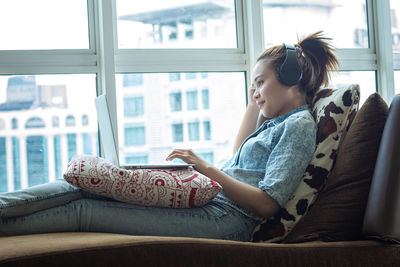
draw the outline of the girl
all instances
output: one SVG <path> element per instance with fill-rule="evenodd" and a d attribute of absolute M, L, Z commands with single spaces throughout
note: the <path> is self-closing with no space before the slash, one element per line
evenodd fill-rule
<path fill-rule="evenodd" d="M 249 89 L 248 98 L 248 105 L 234 145 L 234 155 L 219 169 L 204 161 L 191 150 L 183 149 L 175 149 L 167 156 L 167 160 L 178 158 L 188 163 L 193 163 L 197 171 L 219 183 L 224 189 L 214 199 L 203 207 L 186 209 L 178 209 L 151 207 L 129 204 L 88 193 L 71 186 L 62 180 L 14 192 L 0 194 L 0 214 L 8 214 L 2 216 L 0 223 L 0 235 L 13 235 L 37 233 L 74 231 L 107 232 L 137 235 L 177 236 L 224 239 L 250 241 L 253 230 L 263 219 L 273 216 L 287 201 L 298 185 L 315 150 L 316 126 L 309 107 L 311 99 L 320 86 L 328 84 L 328 72 L 336 69 L 338 62 L 328 41 L 318 32 L 303 39 L 294 46 L 286 45 L 275 46 L 267 50 L 258 58 L 253 71 L 253 82 Z M 256 130 L 257 121 L 260 110 L 267 120 Z"/>

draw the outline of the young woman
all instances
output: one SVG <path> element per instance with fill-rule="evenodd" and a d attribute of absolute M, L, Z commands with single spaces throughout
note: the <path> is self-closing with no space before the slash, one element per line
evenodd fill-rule
<path fill-rule="evenodd" d="M 214 199 L 203 207 L 186 209 L 176 209 L 141 206 L 119 202 L 79 190 L 61 180 L 15 192 L 0 194 L 0 235 L 14 235 L 36 233 L 75 231 L 108 232 L 138 235 L 180 236 L 225 239 L 249 241 L 253 230 L 262 219 L 273 216 L 287 201 L 298 185 L 315 150 L 316 126 L 309 107 L 310 100 L 321 85 L 328 84 L 328 72 L 337 68 L 337 60 L 330 45 L 320 32 L 305 38 L 294 46 L 280 45 L 266 50 L 258 59 L 253 71 L 253 82 L 249 89 L 248 104 L 234 147 L 234 154 L 220 170 L 203 160 L 192 151 L 185 149 L 175 149 L 167 156 L 167 160 L 178 158 L 186 162 L 195 164 L 196 170 L 219 183 L 224 189 Z M 270 118 L 256 130 L 256 125 L 260 110 L 265 117 Z M 24 205 L 17 205 L 23 201 Z"/>

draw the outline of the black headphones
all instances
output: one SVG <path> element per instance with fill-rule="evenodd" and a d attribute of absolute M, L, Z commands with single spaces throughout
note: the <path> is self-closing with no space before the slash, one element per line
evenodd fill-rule
<path fill-rule="evenodd" d="M 277 72 L 277 74 L 279 81 L 283 84 L 288 86 L 292 86 L 297 84 L 301 81 L 303 74 L 302 70 L 299 64 L 297 57 L 297 53 L 296 48 L 292 45 L 283 43 L 284 46 L 286 50 L 286 56 L 283 62 L 279 68 Z"/>

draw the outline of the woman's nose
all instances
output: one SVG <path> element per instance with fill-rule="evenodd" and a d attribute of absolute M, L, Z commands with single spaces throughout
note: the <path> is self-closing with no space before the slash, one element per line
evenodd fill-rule
<path fill-rule="evenodd" d="M 257 89 L 256 88 L 253 94 L 253 98 L 256 99 L 260 96 L 259 90 Z"/>

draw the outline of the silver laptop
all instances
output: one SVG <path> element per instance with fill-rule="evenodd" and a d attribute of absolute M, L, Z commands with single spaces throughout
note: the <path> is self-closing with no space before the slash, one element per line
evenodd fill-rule
<path fill-rule="evenodd" d="M 117 150 L 115 139 L 115 134 L 111 126 L 111 121 L 107 102 L 105 94 L 96 97 L 95 101 L 98 119 L 100 135 L 101 142 L 103 149 L 105 158 L 114 164 L 122 168 L 129 169 L 156 169 L 187 168 L 190 166 L 194 166 L 194 164 L 182 163 L 168 162 L 151 164 L 153 163 L 143 164 L 132 164 L 120 165 Z"/>

